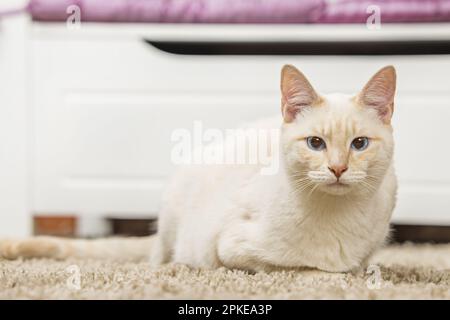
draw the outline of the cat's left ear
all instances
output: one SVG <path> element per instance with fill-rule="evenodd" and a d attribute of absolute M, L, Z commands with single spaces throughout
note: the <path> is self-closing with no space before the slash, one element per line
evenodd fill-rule
<path fill-rule="evenodd" d="M 364 107 L 371 108 L 376 110 L 380 118 L 384 123 L 389 124 L 394 110 L 394 99 L 396 87 L 396 72 L 394 66 L 386 66 L 380 70 L 372 77 L 359 94 L 357 98 L 359 103 Z"/>

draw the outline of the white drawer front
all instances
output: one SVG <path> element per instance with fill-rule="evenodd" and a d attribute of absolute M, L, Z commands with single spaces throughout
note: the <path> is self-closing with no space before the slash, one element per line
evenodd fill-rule
<path fill-rule="evenodd" d="M 233 128 L 241 122 L 279 113 L 279 74 L 281 66 L 286 63 L 295 64 L 309 76 L 314 86 L 321 92 L 339 91 L 356 92 L 377 69 L 386 64 L 396 65 L 399 77 L 398 96 L 394 122 L 397 146 L 396 153 L 396 165 L 400 180 L 399 205 L 395 215 L 398 221 L 444 222 L 450 224 L 450 215 L 444 211 L 450 206 L 450 172 L 445 169 L 450 160 L 450 152 L 445 147 L 445 138 L 450 136 L 450 91 L 446 76 L 450 71 L 450 56 L 366 56 L 344 57 L 316 56 L 189 56 L 169 54 L 158 50 L 141 41 L 132 39 L 97 41 L 86 39 L 55 41 L 38 39 L 34 41 L 34 110 L 36 141 L 34 150 L 36 158 L 34 194 L 35 211 L 68 211 L 101 213 L 116 212 L 155 213 L 159 205 L 159 198 L 167 176 L 174 169 L 170 162 L 171 134 L 174 128 L 192 128 L 193 120 L 202 120 L 206 127 Z M 39 81 L 44 77 L 50 81 Z"/>

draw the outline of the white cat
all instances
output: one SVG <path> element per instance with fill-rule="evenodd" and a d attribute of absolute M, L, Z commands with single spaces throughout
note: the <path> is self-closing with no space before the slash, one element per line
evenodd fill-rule
<path fill-rule="evenodd" d="M 319 95 L 301 72 L 291 65 L 283 66 L 281 78 L 281 105 L 282 117 L 257 123 L 260 128 L 282 127 L 278 148 L 280 153 L 272 152 L 271 157 L 279 157 L 280 165 L 276 174 L 262 175 L 258 165 L 218 165 L 188 166 L 180 170 L 174 177 L 163 200 L 163 208 L 160 213 L 158 233 L 154 241 L 143 239 L 137 247 L 132 239 L 112 247 L 110 241 L 61 240 L 45 237 L 0 242 L 0 254 L 13 259 L 18 256 L 47 256 L 61 258 L 69 256 L 126 256 L 141 257 L 151 252 L 150 262 L 157 265 L 170 262 L 184 263 L 194 267 L 215 268 L 221 266 L 257 271 L 283 267 L 311 267 L 334 272 L 344 272 L 360 267 L 385 240 L 389 232 L 389 222 L 395 203 L 397 185 L 392 160 L 394 146 L 390 121 L 393 112 L 396 81 L 395 70 L 391 65 L 382 69 L 372 77 L 359 94 L 354 96 L 339 94 Z"/>

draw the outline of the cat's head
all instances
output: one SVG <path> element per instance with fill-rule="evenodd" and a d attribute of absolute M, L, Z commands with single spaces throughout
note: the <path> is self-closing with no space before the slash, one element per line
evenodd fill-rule
<path fill-rule="evenodd" d="M 390 123 L 394 107 L 394 97 L 396 85 L 396 74 L 393 66 L 384 67 L 374 75 L 358 94 L 354 95 L 335 94 L 323 95 L 318 94 L 303 74 L 293 66 L 287 65 L 282 68 L 281 82 L 282 100 L 281 108 L 284 121 L 282 128 L 282 145 L 286 168 L 294 183 L 294 187 L 300 191 L 316 192 L 317 191 L 335 195 L 342 195 L 351 192 L 373 190 L 382 179 L 390 165 L 393 154 L 393 143 L 392 128 Z"/>

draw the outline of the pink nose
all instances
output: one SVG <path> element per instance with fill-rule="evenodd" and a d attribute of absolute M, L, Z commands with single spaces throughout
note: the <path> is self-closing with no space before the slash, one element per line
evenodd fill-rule
<path fill-rule="evenodd" d="M 343 173 L 348 169 L 348 167 L 344 165 L 335 165 L 337 166 L 332 166 L 327 168 L 338 178 L 340 178 Z"/>

